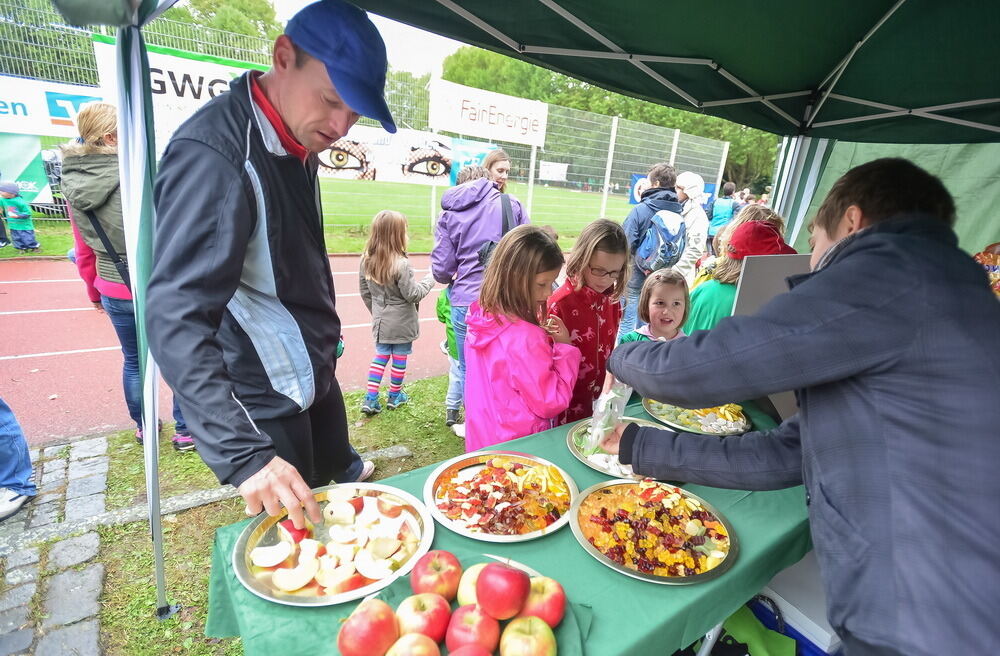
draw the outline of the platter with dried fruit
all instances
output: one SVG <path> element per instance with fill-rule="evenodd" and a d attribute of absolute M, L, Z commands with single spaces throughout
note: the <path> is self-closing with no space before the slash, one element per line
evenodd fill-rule
<path fill-rule="evenodd" d="M 682 488 L 648 479 L 638 481 L 620 480 L 601 483 L 583 490 L 570 511 L 570 523 L 574 535 L 586 551 L 604 565 L 633 578 L 668 585 L 686 585 L 714 579 L 732 567 L 738 555 L 738 542 L 729 522 L 705 500 Z"/>
<path fill-rule="evenodd" d="M 548 461 L 528 454 L 506 451 L 467 453 L 444 462 L 430 474 L 424 488 L 424 500 L 433 518 L 449 530 L 469 538 L 490 542 L 520 542 L 535 539 L 554 532 L 568 523 L 570 506 L 578 493 L 578 488 L 566 472 Z"/>
<path fill-rule="evenodd" d="M 320 488 L 313 491 L 322 511 L 322 524 L 296 530 L 285 512 L 277 516 L 260 515 L 244 530 L 234 548 L 233 563 L 237 578 L 250 592 L 270 601 L 293 606 L 328 606 L 360 598 L 385 587 L 411 570 L 418 559 L 430 549 L 434 532 L 433 521 L 424 505 L 409 493 L 386 485 L 374 483 L 351 483 Z"/>
<path fill-rule="evenodd" d="M 642 478 L 633 473 L 631 465 L 624 465 L 620 463 L 617 455 L 610 454 L 597 447 L 594 451 L 587 453 L 587 436 L 591 426 L 591 419 L 586 419 L 580 421 L 567 432 L 567 447 L 574 456 L 590 468 L 615 478 Z M 622 417 L 621 421 L 625 423 L 635 423 L 644 427 L 662 429 L 662 425 L 645 419 L 629 417 Z"/>
<path fill-rule="evenodd" d="M 737 435 L 747 432 L 750 428 L 750 422 L 744 414 L 741 406 L 731 403 L 716 407 L 691 410 L 646 398 L 642 403 L 645 410 L 656 420 L 668 426 L 685 432 L 719 436 Z"/>

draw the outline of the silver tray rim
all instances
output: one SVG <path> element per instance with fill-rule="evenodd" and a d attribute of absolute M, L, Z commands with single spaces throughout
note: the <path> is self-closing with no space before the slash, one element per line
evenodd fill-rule
<path fill-rule="evenodd" d="M 586 418 L 573 425 L 567 433 L 566 443 L 569 450 L 578 460 L 592 469 L 606 475 L 615 478 L 619 476 L 599 467 L 584 456 L 575 443 L 574 436 L 582 431 L 591 424 L 592 418 Z M 652 420 L 639 417 L 622 417 L 621 422 L 632 423 L 645 427 L 660 429 L 663 425 Z M 635 480 L 640 480 L 645 477 L 634 473 Z"/>
<path fill-rule="evenodd" d="M 445 528 L 457 534 L 477 541 L 499 543 L 516 543 L 534 540 L 554 533 L 569 523 L 569 509 L 553 524 L 543 529 L 520 535 L 495 535 L 487 533 L 470 531 L 449 520 L 436 506 L 435 499 L 440 477 L 444 471 L 455 465 L 468 461 L 470 467 L 480 463 L 475 459 L 486 459 L 498 456 L 511 456 L 527 460 L 538 464 L 555 467 L 567 483 L 570 494 L 570 509 L 579 495 L 579 489 L 572 477 L 563 469 L 554 463 L 543 458 L 522 452 L 504 450 L 502 451 L 479 451 L 463 454 L 442 462 L 429 474 L 424 487 L 424 503 L 432 517 Z"/>
<path fill-rule="evenodd" d="M 730 538 L 730 548 L 724 560 L 714 568 L 706 572 L 687 577 L 666 577 L 640 572 L 616 563 L 591 544 L 583 534 L 579 522 L 579 508 L 587 497 L 601 489 L 623 484 L 636 485 L 639 481 L 628 479 L 618 479 L 595 484 L 582 491 L 570 510 L 571 517 L 570 524 L 572 533 L 583 549 L 600 563 L 621 574 L 640 580 L 663 585 L 690 585 L 709 581 L 717 578 L 733 567 L 739 554 L 739 543 L 730 521 L 711 504 L 699 496 L 679 486 L 672 486 L 680 490 L 682 494 L 698 501 L 718 518 L 725 528 Z"/>
<path fill-rule="evenodd" d="M 422 527 L 417 549 L 404 565 L 390 576 L 363 587 L 335 595 L 312 597 L 278 595 L 255 580 L 246 564 L 250 549 L 249 540 L 260 525 L 267 521 L 279 522 L 287 517 L 287 509 L 273 518 L 264 513 L 260 514 L 243 530 L 234 547 L 232 557 L 232 565 L 237 578 L 248 591 L 265 600 L 284 605 L 299 607 L 321 607 L 337 605 L 362 598 L 389 586 L 397 579 L 409 573 L 421 556 L 429 551 L 434 538 L 435 526 L 430 514 L 425 506 L 416 496 L 402 489 L 379 483 L 355 482 L 357 483 L 336 484 L 313 489 L 314 498 L 335 489 L 365 490 L 382 492 L 396 496 L 412 505 L 417 511 Z"/>
<path fill-rule="evenodd" d="M 642 405 L 645 411 L 655 420 L 661 424 L 683 432 L 708 436 L 721 437 L 725 437 L 743 434 L 751 429 L 750 419 L 743 413 L 745 419 L 747 424 L 743 430 L 727 432 L 715 433 L 696 430 L 688 426 L 672 422 L 659 416 L 652 409 L 650 403 L 656 399 L 642 398 Z M 665 402 L 656 401 L 656 402 L 675 407 L 685 409 Z"/>

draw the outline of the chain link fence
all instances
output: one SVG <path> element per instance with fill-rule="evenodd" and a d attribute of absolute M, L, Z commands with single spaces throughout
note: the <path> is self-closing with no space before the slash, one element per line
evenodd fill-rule
<path fill-rule="evenodd" d="M 719 181 L 729 144 L 667 128 L 549 104 L 545 146 L 537 149 L 534 176 L 530 174 L 531 146 L 494 141 L 512 157 L 511 190 L 529 210 L 533 223 L 553 225 L 561 234 L 572 235 L 599 215 L 622 220 L 629 210 L 628 197 L 632 175 L 645 173 L 653 163 L 671 161 L 679 171 L 695 171 L 710 184 Z M 0 0 L 0 74 L 90 86 L 99 85 L 90 31 L 66 25 L 46 0 Z M 323 181 L 324 220 L 332 237 L 355 234 L 363 239 L 364 228 L 378 210 L 389 208 L 407 213 L 414 235 L 428 235 L 439 210 L 440 195 L 446 187 L 356 180 Z M 160 18 L 143 29 L 147 44 L 263 65 L 270 63 L 271 41 Z M 428 131 L 428 76 L 416 77 L 406 72 L 390 71 L 386 91 L 387 102 L 399 127 Z M 540 180 L 541 162 L 567 165 L 565 180 Z M 376 126 L 376 122 L 363 118 L 360 124 Z M 113 36 L 115 31 L 98 27 L 102 33 Z M 53 138 L 45 138 L 45 145 L 51 147 Z M 466 137 L 445 132 L 445 136 Z"/>

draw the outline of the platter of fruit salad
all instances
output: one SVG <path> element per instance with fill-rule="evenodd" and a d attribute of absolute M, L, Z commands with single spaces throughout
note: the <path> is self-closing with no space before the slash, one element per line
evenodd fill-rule
<path fill-rule="evenodd" d="M 686 585 L 714 579 L 732 567 L 738 554 L 738 542 L 728 521 L 706 501 L 682 488 L 648 479 L 639 481 L 619 480 L 597 484 L 583 491 L 571 509 L 571 527 L 574 535 L 587 552 L 604 565 L 633 578 L 668 585 Z"/>
<path fill-rule="evenodd" d="M 687 409 L 646 398 L 642 400 L 643 407 L 655 419 L 668 426 L 685 432 L 719 436 L 726 436 L 744 433 L 750 429 L 750 423 L 739 405 L 731 403 L 716 407 L 700 409 Z"/>
<path fill-rule="evenodd" d="M 434 519 L 453 532 L 473 539 L 490 542 L 521 542 L 548 535 L 567 524 L 569 509 L 578 492 L 578 488 L 568 474 L 550 462 L 528 454 L 506 451 L 467 453 L 444 462 L 430 474 L 424 489 L 424 500 Z"/>
<path fill-rule="evenodd" d="M 576 458 L 592 469 L 616 478 L 642 478 L 633 472 L 631 465 L 625 465 L 621 464 L 617 455 L 607 453 L 598 447 L 588 454 L 587 445 L 587 436 L 591 426 L 591 419 L 586 419 L 579 422 L 567 432 L 567 448 Z M 621 421 L 625 423 L 635 423 L 644 427 L 662 429 L 662 425 L 645 419 L 629 417 L 622 417 Z"/>
<path fill-rule="evenodd" d="M 293 606 L 328 606 L 360 598 L 383 588 L 411 570 L 418 558 L 429 550 L 434 535 L 434 524 L 427 510 L 419 500 L 402 490 L 378 483 L 352 483 L 319 488 L 313 491 L 322 511 L 322 524 L 313 526 L 310 522 L 302 529 L 296 529 L 285 512 L 277 516 L 260 515 L 244 529 L 234 549 L 233 563 L 237 578 L 250 592 L 270 601 Z"/>

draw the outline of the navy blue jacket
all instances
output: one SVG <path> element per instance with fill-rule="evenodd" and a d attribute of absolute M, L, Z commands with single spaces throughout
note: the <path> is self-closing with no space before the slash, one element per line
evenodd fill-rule
<path fill-rule="evenodd" d="M 930 217 L 908 216 L 877 224 L 837 244 L 817 272 L 790 279 L 791 291 L 772 300 L 755 315 L 725 318 L 713 329 L 668 342 L 636 342 L 615 349 L 608 369 L 643 395 L 695 409 L 791 389 L 797 392 L 800 412 L 777 428 L 722 440 L 652 429 L 625 430 L 621 457 L 643 475 L 717 486 L 761 490 L 806 484 L 812 536 L 826 590 L 830 623 L 840 634 L 912 655 L 1000 654 L 1000 636 L 995 617 L 1000 597 L 1000 309 L 981 270 L 958 246 L 952 229 Z"/>
<path fill-rule="evenodd" d="M 641 197 L 641 202 L 633 207 L 623 224 L 630 250 L 633 256 L 648 230 L 652 226 L 651 217 L 658 211 L 665 210 L 681 214 L 682 207 L 673 188 L 656 187 L 646 190 Z M 641 287 L 646 277 L 646 273 L 640 269 L 637 265 L 633 264 L 633 272 L 629 284 L 634 287 Z"/>

